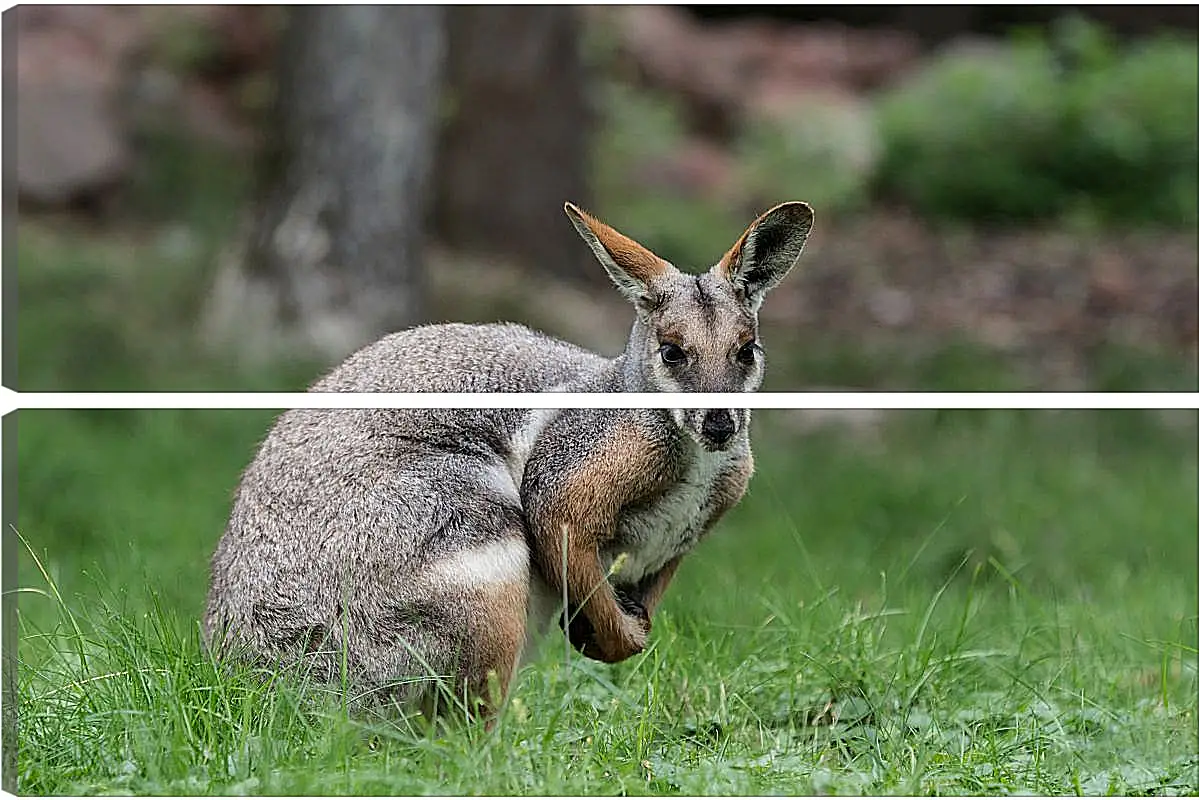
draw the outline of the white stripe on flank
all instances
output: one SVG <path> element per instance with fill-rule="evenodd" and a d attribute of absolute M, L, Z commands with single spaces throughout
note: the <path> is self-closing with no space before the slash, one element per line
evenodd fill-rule
<path fill-rule="evenodd" d="M 525 539 L 515 536 L 464 550 L 434 563 L 429 572 L 428 578 L 436 587 L 459 590 L 468 590 L 513 583 L 527 584 L 529 574 L 529 552 Z"/>

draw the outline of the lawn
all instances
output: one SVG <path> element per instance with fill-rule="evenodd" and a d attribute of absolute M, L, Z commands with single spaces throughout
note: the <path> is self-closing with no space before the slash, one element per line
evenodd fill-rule
<path fill-rule="evenodd" d="M 646 653 L 614 667 L 579 660 L 557 639 L 522 673 L 502 722 L 493 732 L 460 727 L 425 733 L 398 720 L 352 719 L 323 688 L 213 666 L 199 647 L 197 625 L 206 586 L 206 568 L 238 476 L 273 415 L 253 411 L 20 412 L 17 421 L 17 508 L 18 535 L 6 530 L 5 558 L 20 560 L 17 790 L 29 794 L 584 794 L 1039 793 L 1194 794 L 1197 790 L 1197 463 L 1194 414 L 1166 420 L 1141 412 L 900 412 L 871 427 L 806 429 L 795 412 L 760 412 L 754 422 L 759 469 L 748 496 L 684 566 L 666 598 Z"/>

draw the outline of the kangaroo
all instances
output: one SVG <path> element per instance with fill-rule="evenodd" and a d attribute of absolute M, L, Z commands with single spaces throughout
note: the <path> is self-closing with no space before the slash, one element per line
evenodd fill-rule
<path fill-rule="evenodd" d="M 615 663 L 644 651 L 655 610 L 683 558 L 744 495 L 753 470 L 748 410 L 298 409 L 281 414 L 241 477 L 225 532 L 214 553 L 203 631 L 213 651 L 274 663 L 305 663 L 320 680 L 347 681 L 363 696 L 440 712 L 428 703 L 438 683 L 493 720 L 520 665 L 556 622 L 583 656 Z M 774 207 L 754 221 L 710 271 L 689 275 L 571 203 L 564 206 L 569 219 L 636 313 L 625 351 L 611 359 L 515 324 L 437 324 L 397 332 L 361 349 L 310 388 L 314 392 L 556 392 L 755 391 L 765 370 L 756 317 L 765 294 L 787 275 L 800 256 L 813 222 L 809 205 L 791 201 Z"/>

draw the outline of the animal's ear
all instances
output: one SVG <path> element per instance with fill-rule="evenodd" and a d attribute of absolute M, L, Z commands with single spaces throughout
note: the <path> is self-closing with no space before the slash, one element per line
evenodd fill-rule
<path fill-rule="evenodd" d="M 654 282 L 674 270 L 673 266 L 640 244 L 617 231 L 568 201 L 563 208 L 578 233 L 590 247 L 611 279 L 622 293 L 642 310 L 654 306 L 656 295 Z"/>
<path fill-rule="evenodd" d="M 775 206 L 753 222 L 713 269 L 715 273 L 732 283 L 743 303 L 755 312 L 760 306 L 764 295 L 784 278 L 798 261 L 813 224 L 813 212 L 808 204 L 796 200 Z"/>

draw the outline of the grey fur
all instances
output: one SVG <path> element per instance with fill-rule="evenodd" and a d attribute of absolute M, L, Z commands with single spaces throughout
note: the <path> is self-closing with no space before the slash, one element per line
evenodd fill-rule
<path fill-rule="evenodd" d="M 406 699 L 425 697 L 426 685 L 404 681 L 442 675 L 460 683 L 464 675 L 481 668 L 478 642 L 489 633 L 473 591 L 489 577 L 456 579 L 463 553 L 524 553 L 520 570 L 496 561 L 495 570 L 523 578 L 527 630 L 544 630 L 555 608 L 546 606 L 544 570 L 554 568 L 538 558 L 528 519 L 601 443 L 633 429 L 670 457 L 672 486 L 657 503 L 622 511 L 618 532 L 602 554 L 605 566 L 628 554 L 613 583 L 634 588 L 671 558 L 694 547 L 711 512 L 713 482 L 749 463 L 748 411 L 734 410 L 735 432 L 728 442 L 713 443 L 703 430 L 704 411 L 575 409 L 546 414 L 528 410 L 379 409 L 371 410 L 291 410 L 280 416 L 241 478 L 225 532 L 214 553 L 204 632 L 215 649 L 271 663 L 304 661 L 322 681 L 347 678 L 356 691 Z M 358 351 L 311 388 L 317 392 L 753 391 L 761 383 L 763 360 L 740 364 L 736 357 L 747 336 L 756 341 L 756 313 L 715 269 L 699 277 L 675 272 L 656 284 L 656 306 L 638 311 L 625 352 L 612 360 L 515 324 L 434 325 L 398 332 Z M 687 363 L 678 369 L 663 363 L 660 337 L 668 333 L 687 354 Z"/>

